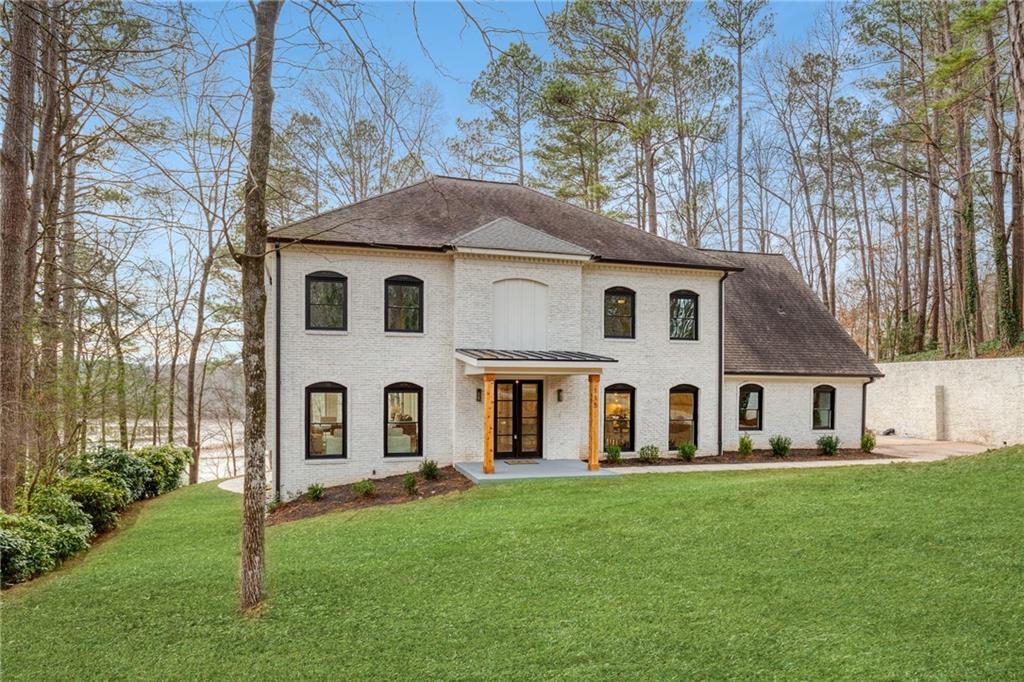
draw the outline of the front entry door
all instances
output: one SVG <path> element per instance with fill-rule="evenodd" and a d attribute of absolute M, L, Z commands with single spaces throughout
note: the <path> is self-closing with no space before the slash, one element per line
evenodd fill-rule
<path fill-rule="evenodd" d="M 499 458 L 538 458 L 542 456 L 541 442 L 542 434 L 542 406 L 543 382 L 534 380 L 497 380 L 495 384 L 495 456 Z"/>

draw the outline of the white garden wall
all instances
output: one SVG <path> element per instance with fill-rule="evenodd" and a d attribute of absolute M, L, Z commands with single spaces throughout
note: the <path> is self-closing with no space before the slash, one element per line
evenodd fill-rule
<path fill-rule="evenodd" d="M 868 387 L 867 426 L 878 433 L 892 427 L 900 435 L 939 440 L 950 440 L 996 445 L 1024 442 L 1024 358 L 1003 358 L 878 364 L 885 376 Z"/>

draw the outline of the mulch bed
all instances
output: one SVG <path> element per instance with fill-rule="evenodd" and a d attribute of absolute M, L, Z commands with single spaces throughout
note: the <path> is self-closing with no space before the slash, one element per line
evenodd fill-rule
<path fill-rule="evenodd" d="M 373 480 L 376 490 L 372 497 L 359 497 L 352 491 L 352 483 L 325 488 L 323 497 L 316 501 L 301 497 L 281 504 L 268 514 L 267 523 L 273 525 L 307 518 L 338 510 L 358 509 L 382 505 L 398 504 L 466 490 L 475 484 L 458 472 L 451 466 L 439 468 L 440 477 L 435 480 L 427 480 L 417 472 L 417 492 L 411 497 L 404 491 L 403 482 L 405 473 Z"/>
<path fill-rule="evenodd" d="M 818 461 L 892 459 L 889 456 L 865 453 L 858 449 L 840 449 L 835 456 L 820 455 L 816 449 L 792 449 L 786 457 L 775 457 L 769 449 L 755 450 L 745 457 L 737 452 L 725 452 L 721 455 L 695 457 L 694 461 L 686 461 L 674 456 L 660 458 L 653 462 L 643 462 L 636 458 L 624 458 L 617 462 L 601 461 L 601 467 L 612 468 L 646 466 L 725 464 L 797 461 Z"/>

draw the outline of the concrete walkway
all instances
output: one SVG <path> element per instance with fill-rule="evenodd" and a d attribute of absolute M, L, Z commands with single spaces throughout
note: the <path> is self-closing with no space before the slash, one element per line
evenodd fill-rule
<path fill-rule="evenodd" d="M 232 493 L 242 494 L 244 489 L 244 477 L 240 476 L 234 478 L 230 478 L 222 481 L 218 484 L 218 488 Z"/>
<path fill-rule="evenodd" d="M 456 462 L 454 465 L 457 470 L 475 483 L 494 483 L 515 480 L 552 478 L 617 476 L 617 471 L 606 469 L 595 471 L 588 471 L 586 461 L 574 459 L 541 459 L 529 461 L 536 463 L 520 463 L 512 464 L 507 461 L 495 460 L 495 474 L 483 475 L 483 461 L 467 462 Z"/>

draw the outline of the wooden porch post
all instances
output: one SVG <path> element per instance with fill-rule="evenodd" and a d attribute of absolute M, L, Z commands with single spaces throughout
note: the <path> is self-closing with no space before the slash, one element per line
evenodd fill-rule
<path fill-rule="evenodd" d="M 484 382 L 483 397 L 484 407 L 483 449 L 484 455 L 483 474 L 493 474 L 495 470 L 494 465 L 494 388 L 495 374 L 485 374 L 483 378 Z"/>
<path fill-rule="evenodd" d="M 599 429 L 598 425 L 599 411 L 599 391 L 600 375 L 592 373 L 589 377 L 589 432 L 588 471 L 599 471 L 598 454 L 598 449 Z"/>

